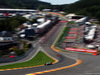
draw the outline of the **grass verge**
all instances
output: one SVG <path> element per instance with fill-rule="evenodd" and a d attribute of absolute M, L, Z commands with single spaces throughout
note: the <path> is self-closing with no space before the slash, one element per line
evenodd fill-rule
<path fill-rule="evenodd" d="M 67 36 L 70 29 L 70 27 L 65 27 L 62 32 L 62 33 L 59 37 L 56 43 L 55 42 L 55 47 L 59 47 L 57 46 L 60 45 L 63 41 L 65 36 L 66 37 Z M 59 44 L 58 45 L 58 43 L 59 43 Z"/>
<path fill-rule="evenodd" d="M 33 66 L 42 65 L 49 62 L 54 62 L 54 60 L 41 51 L 39 51 L 35 57 L 30 60 L 26 62 L 18 63 L 9 65 L 1 66 L 0 65 L 0 69 L 7 69 L 14 68 L 27 67 Z"/>

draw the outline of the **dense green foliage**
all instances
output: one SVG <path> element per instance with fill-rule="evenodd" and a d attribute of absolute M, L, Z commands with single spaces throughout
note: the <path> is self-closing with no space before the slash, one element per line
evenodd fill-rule
<path fill-rule="evenodd" d="M 56 43 L 55 46 L 58 47 L 61 45 L 65 38 L 63 38 L 67 36 L 70 29 L 70 27 L 65 27 L 63 30 Z"/>
<path fill-rule="evenodd" d="M 26 21 L 28 20 L 23 17 L 17 16 L 16 16 L 14 17 L 3 19 L 0 20 L 0 31 L 6 30 L 9 31 L 14 31 L 15 29 L 16 28 L 20 26 L 18 25 L 20 25 Z"/>
<path fill-rule="evenodd" d="M 18 8 L 31 9 L 35 9 L 39 7 L 41 7 L 41 5 L 48 6 L 52 5 L 49 3 L 44 2 L 37 0 L 0 0 L 0 8 Z"/>
<path fill-rule="evenodd" d="M 68 12 L 66 13 L 71 13 L 69 12 L 73 13 L 86 15 L 90 17 L 95 17 L 99 19 L 100 21 L 100 0 L 80 0 L 76 2 L 68 5 L 63 5 L 63 9 L 61 10 Z"/>
<path fill-rule="evenodd" d="M 46 55 L 46 54 L 40 51 L 39 53 L 38 51 L 38 53 L 35 57 L 30 60 L 25 62 L 12 64 L 10 65 L 0 66 L 0 69 L 6 69 L 13 68 L 26 67 L 40 65 L 42 65 L 49 62 L 54 62 L 54 60 Z"/>
<path fill-rule="evenodd" d="M 25 53 L 24 50 L 16 50 L 16 55 L 19 56 Z"/>
<path fill-rule="evenodd" d="M 52 5 L 49 3 L 43 2 L 39 0 L 0 0 L 0 8 L 21 8 L 28 9 L 26 8 L 31 9 L 37 9 L 41 10 L 45 8 L 56 9 L 60 10 L 61 11 L 65 11 L 67 13 L 73 13 L 85 15 L 92 17 L 95 17 L 99 19 L 100 21 L 100 0 L 80 0 L 76 2 L 71 4 L 59 5 Z"/>

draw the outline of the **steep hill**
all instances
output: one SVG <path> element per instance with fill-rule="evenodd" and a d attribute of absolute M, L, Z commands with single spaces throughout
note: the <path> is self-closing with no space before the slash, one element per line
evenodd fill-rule
<path fill-rule="evenodd" d="M 0 0 L 0 8 L 23 8 L 27 9 L 25 8 L 31 9 L 35 9 L 41 6 L 42 5 L 46 6 L 50 6 L 52 4 L 44 2 L 37 0 Z"/>
<path fill-rule="evenodd" d="M 79 14 L 83 14 L 91 17 L 96 17 L 100 19 L 100 0 L 80 0 L 76 2 L 68 5 L 64 5 L 63 9 L 64 8 L 63 10 L 67 12 L 71 12 Z"/>
<path fill-rule="evenodd" d="M 56 9 L 67 12 L 67 13 L 71 13 L 69 12 L 73 13 L 86 15 L 91 17 L 95 17 L 99 19 L 100 19 L 100 0 L 80 0 L 76 2 L 71 4 L 59 5 L 51 5 L 50 3 L 39 1 L 41 0 L 0 0 L 0 8 L 17 8 L 32 9 L 44 9 L 45 8 Z"/>

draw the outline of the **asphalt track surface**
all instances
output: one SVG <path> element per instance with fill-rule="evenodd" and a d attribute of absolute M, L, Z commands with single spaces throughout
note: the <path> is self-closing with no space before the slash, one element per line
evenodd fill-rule
<path fill-rule="evenodd" d="M 100 75 L 100 65 L 99 67 L 100 63 L 100 56 L 95 56 L 84 54 L 74 53 L 62 52 L 58 52 L 62 55 L 59 57 L 57 55 L 58 53 L 54 51 L 50 48 L 53 43 L 56 39 L 58 35 L 61 31 L 63 27 L 63 23 L 61 23 L 56 26 L 59 26 L 58 30 L 54 33 L 50 39 L 48 39 L 48 41 L 46 43 L 42 44 L 37 44 L 35 48 L 28 57 L 25 58 L 19 61 L 16 62 L 19 62 L 24 61 L 30 58 L 31 58 L 31 56 L 35 53 L 38 48 L 38 46 L 41 46 L 42 48 L 43 49 L 50 55 L 55 58 L 59 60 L 59 62 L 55 64 L 48 66 L 44 66 L 32 68 L 22 69 L 17 70 L 5 71 L 0 71 L 0 75 L 23 75 L 31 73 L 43 71 L 57 68 L 67 66 L 75 63 L 77 62 L 73 59 L 80 59 L 82 60 L 82 64 L 80 64 L 80 65 L 69 68 L 63 70 L 52 72 L 42 74 L 45 75 Z M 38 41 L 37 39 L 36 43 Z"/>
<path fill-rule="evenodd" d="M 54 51 L 50 48 L 52 44 L 56 38 L 57 36 L 61 31 L 63 26 L 62 25 L 61 27 L 62 23 L 60 23 L 57 25 L 55 26 L 58 27 L 58 31 L 53 34 L 53 35 L 46 43 L 42 44 L 37 44 L 35 48 L 32 53 L 34 52 L 35 53 L 38 48 L 38 46 L 41 46 L 42 48 L 43 49 L 50 55 L 55 58 L 59 60 L 59 63 L 54 64 L 49 66 L 44 66 L 32 68 L 24 69 L 14 70 L 6 71 L 2 71 L 1 70 L 0 75 L 24 75 L 30 73 L 41 71 L 45 70 L 49 70 L 55 68 L 64 67 L 64 65 L 65 63 L 65 66 L 70 65 L 75 63 L 76 61 L 69 58 L 65 58 L 67 57 L 61 55 L 59 58 L 57 55 L 58 53 Z M 30 58 L 32 55 L 31 53 L 29 56 L 19 61 L 16 62 L 26 61 L 25 60 Z"/>

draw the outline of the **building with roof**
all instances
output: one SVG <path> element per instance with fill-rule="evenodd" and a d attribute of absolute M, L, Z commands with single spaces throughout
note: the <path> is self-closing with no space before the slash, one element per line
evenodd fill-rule
<path fill-rule="evenodd" d="M 6 31 L 2 31 L 1 33 L 0 31 L 0 42 L 13 41 L 13 34 L 10 32 Z"/>

